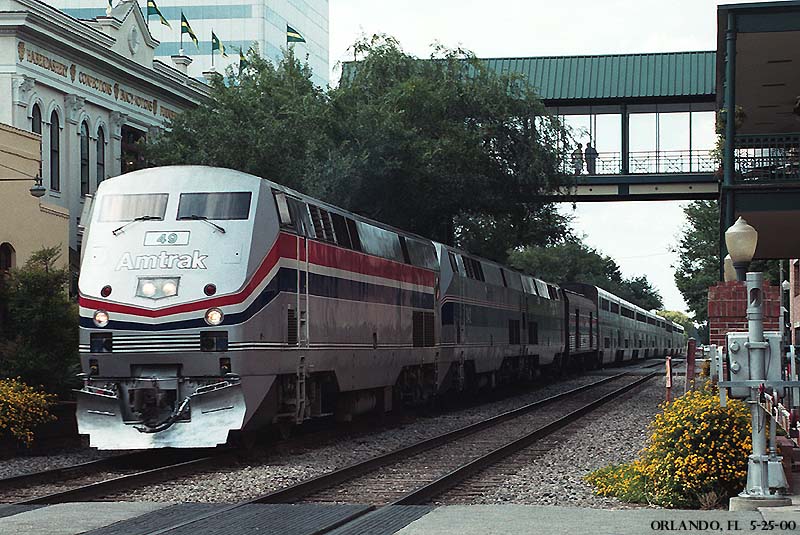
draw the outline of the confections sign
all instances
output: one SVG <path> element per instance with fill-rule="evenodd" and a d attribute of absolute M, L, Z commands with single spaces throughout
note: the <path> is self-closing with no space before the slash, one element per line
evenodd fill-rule
<path fill-rule="evenodd" d="M 18 44 L 18 56 L 21 63 L 26 62 L 54 73 L 58 76 L 110 97 L 113 96 L 115 100 L 161 117 L 165 119 L 173 119 L 178 115 L 176 111 L 159 106 L 158 100 L 130 89 L 115 81 L 107 79 L 89 70 L 67 61 L 52 54 L 32 48 L 21 40 Z"/>

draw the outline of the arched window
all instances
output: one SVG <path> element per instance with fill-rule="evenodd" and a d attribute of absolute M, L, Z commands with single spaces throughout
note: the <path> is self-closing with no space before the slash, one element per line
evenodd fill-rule
<path fill-rule="evenodd" d="M 102 127 L 99 127 L 97 135 L 96 147 L 97 161 L 97 183 L 98 185 L 106 178 L 105 173 L 105 142 L 104 131 Z"/>
<path fill-rule="evenodd" d="M 81 196 L 86 196 L 89 192 L 89 132 L 87 122 L 83 121 L 80 128 L 80 176 Z"/>
<path fill-rule="evenodd" d="M 60 132 L 59 117 L 55 110 L 51 113 L 50 122 L 50 188 L 55 191 L 60 191 Z"/>
<path fill-rule="evenodd" d="M 41 112 L 40 108 L 38 104 L 34 104 L 32 109 L 31 116 L 31 131 L 40 135 L 41 137 L 42 131 L 42 119 Z M 41 152 L 40 155 L 40 164 L 39 175 L 41 178 L 42 172 Z"/>
<path fill-rule="evenodd" d="M 40 135 L 42 134 L 42 119 L 41 112 L 40 108 L 38 104 L 34 104 L 32 109 L 31 118 L 31 131 Z"/>
<path fill-rule="evenodd" d="M 0 273 L 6 272 L 11 269 L 15 267 L 15 252 L 14 248 L 8 242 L 0 244 Z"/>

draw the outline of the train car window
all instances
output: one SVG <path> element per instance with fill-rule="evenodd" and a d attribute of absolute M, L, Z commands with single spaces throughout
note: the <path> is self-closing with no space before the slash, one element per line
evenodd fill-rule
<path fill-rule="evenodd" d="M 452 252 L 449 251 L 447 252 L 451 268 L 454 274 L 459 272 L 455 256 Z"/>
<path fill-rule="evenodd" d="M 361 243 L 355 221 L 349 218 L 346 218 L 346 223 L 349 236 L 351 243 L 353 249 L 357 251 L 362 251 Z"/>
<path fill-rule="evenodd" d="M 326 210 L 320 208 L 319 210 L 322 221 L 325 239 L 326 240 L 333 243 L 337 243 L 336 235 L 334 231 L 332 222 L 331 221 L 331 214 Z"/>
<path fill-rule="evenodd" d="M 396 233 L 379 228 L 369 224 L 357 221 L 356 224 L 361 245 L 363 252 L 399 262 L 404 262 L 403 254 L 398 236 Z"/>
<path fill-rule="evenodd" d="M 535 279 L 537 290 L 538 295 L 542 297 L 548 299 L 552 299 L 548 290 L 548 286 L 542 281 Z"/>
<path fill-rule="evenodd" d="M 509 288 L 516 290 L 521 291 L 523 290 L 522 279 L 521 275 L 518 273 L 510 271 L 505 271 L 505 277 Z"/>
<path fill-rule="evenodd" d="M 163 220 L 168 199 L 168 193 L 159 193 L 155 194 L 129 194 L 103 195 L 98 216 L 98 221 L 105 222 L 124 222 L 147 216 Z"/>
<path fill-rule="evenodd" d="M 486 264 L 485 267 L 481 265 L 482 270 L 485 278 L 485 281 L 496 286 L 500 287 L 504 286 L 504 281 L 502 273 L 500 268 L 496 266 L 490 264 Z M 483 263 L 478 262 L 479 265 Z"/>
<path fill-rule="evenodd" d="M 619 314 L 620 312 L 620 308 L 618 304 L 613 302 L 611 302 L 610 305 L 610 311 L 615 314 Z"/>
<path fill-rule="evenodd" d="M 294 223 L 290 211 L 286 196 L 284 192 L 273 191 L 273 195 L 275 200 L 279 216 L 281 226 L 288 227 L 294 227 Z"/>
<path fill-rule="evenodd" d="M 214 193 L 181 193 L 179 201 L 177 219 L 206 218 L 212 220 L 245 220 L 249 218 L 252 192 L 216 192 Z"/>
<path fill-rule="evenodd" d="M 609 311 L 610 309 L 610 303 L 607 299 L 601 298 L 600 300 L 601 308 L 602 310 Z"/>
<path fill-rule="evenodd" d="M 320 239 L 324 239 L 324 229 L 321 216 L 320 214 L 320 210 L 317 206 L 309 204 L 308 206 L 311 218 L 312 223 L 315 233 L 315 237 Z"/>
<path fill-rule="evenodd" d="M 548 291 L 551 298 L 551 299 L 555 300 L 559 300 L 558 292 L 557 291 L 555 287 L 551 285 L 547 285 Z"/>
<path fill-rule="evenodd" d="M 646 323 L 647 322 L 647 318 L 642 314 L 640 313 L 636 313 L 635 319 L 640 322 Z"/>
<path fill-rule="evenodd" d="M 403 261 L 408 264 L 410 264 L 411 263 L 408 251 L 407 243 L 406 242 L 406 238 L 403 236 L 398 236 L 403 256 Z"/>
<path fill-rule="evenodd" d="M 352 244 L 347 227 L 347 224 L 344 217 L 339 214 L 333 213 L 329 213 L 333 224 L 333 228 L 337 239 L 337 242 L 340 246 L 352 249 Z"/>
<path fill-rule="evenodd" d="M 408 251 L 411 264 L 420 267 L 433 270 L 439 270 L 439 263 L 435 248 L 432 243 L 406 237 L 406 244 Z"/>
<path fill-rule="evenodd" d="M 534 280 L 530 277 L 524 275 L 521 279 L 525 292 L 532 295 L 537 295 L 536 286 Z"/>
<path fill-rule="evenodd" d="M 649 317 L 647 319 L 647 323 L 651 325 L 656 325 L 656 321 L 655 318 Z"/>

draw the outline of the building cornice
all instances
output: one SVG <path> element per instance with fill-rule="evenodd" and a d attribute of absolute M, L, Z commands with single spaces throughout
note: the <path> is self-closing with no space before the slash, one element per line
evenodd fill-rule
<path fill-rule="evenodd" d="M 75 57 L 83 59 L 85 64 L 97 67 L 97 58 L 101 59 L 103 68 L 98 70 L 110 71 L 134 80 L 138 86 L 149 87 L 171 94 L 176 98 L 192 103 L 197 103 L 208 97 L 209 88 L 174 69 L 170 72 L 157 66 L 155 60 L 151 68 L 146 67 L 111 50 L 115 40 L 110 36 L 35 0 L 13 0 L 26 6 L 33 6 L 30 11 L 8 11 L 0 12 L 0 34 L 16 34 L 19 39 L 36 41 L 62 55 Z"/>

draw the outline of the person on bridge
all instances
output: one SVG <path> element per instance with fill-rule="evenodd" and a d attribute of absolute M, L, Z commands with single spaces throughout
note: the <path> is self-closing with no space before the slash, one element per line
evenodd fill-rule
<path fill-rule="evenodd" d="M 574 168 L 575 175 L 581 175 L 583 170 L 583 162 L 584 164 L 583 155 L 582 144 L 578 143 L 576 149 L 572 152 L 571 157 L 571 161 Z"/>
<path fill-rule="evenodd" d="M 587 142 L 587 145 L 585 151 L 585 158 L 587 169 L 588 175 L 596 175 L 596 162 L 598 155 L 598 153 L 595 148 L 591 146 L 591 142 Z"/>

